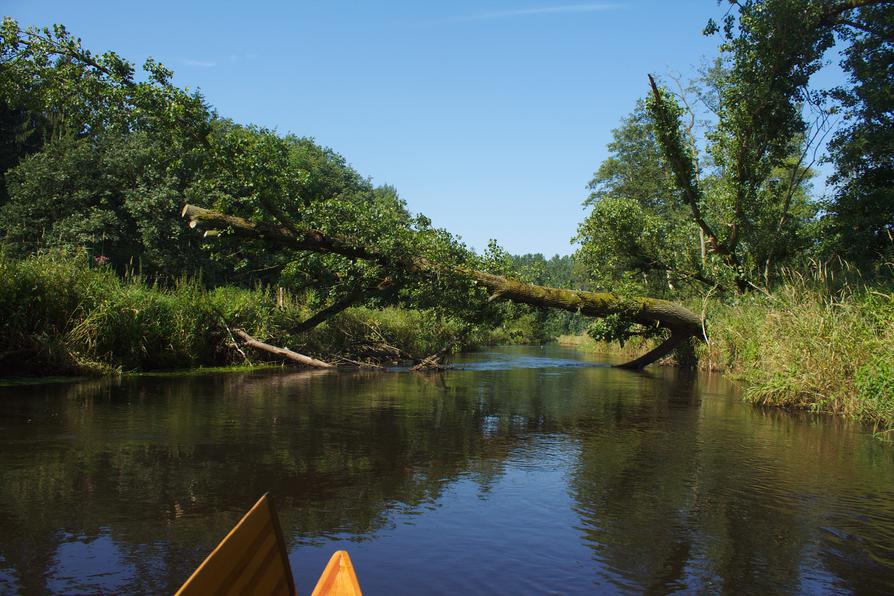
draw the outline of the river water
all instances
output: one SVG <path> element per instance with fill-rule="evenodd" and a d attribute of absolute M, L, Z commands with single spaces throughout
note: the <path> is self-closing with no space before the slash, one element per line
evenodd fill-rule
<path fill-rule="evenodd" d="M 277 505 L 299 593 L 308 594 L 333 550 L 348 549 L 366 594 L 548 593 L 577 594 L 625 592 L 832 593 L 894 592 L 894 446 L 882 444 L 862 428 L 836 420 L 757 409 L 743 404 L 735 386 L 718 377 L 657 368 L 640 373 L 612 369 L 594 357 L 561 348 L 509 348 L 458 357 L 456 369 L 438 375 L 403 372 L 264 372 L 158 377 L 0 388 L 0 593 L 172 593 L 261 494 L 269 491 Z"/>

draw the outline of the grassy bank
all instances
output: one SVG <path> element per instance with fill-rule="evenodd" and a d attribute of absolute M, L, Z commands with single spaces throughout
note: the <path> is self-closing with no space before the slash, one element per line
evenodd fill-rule
<path fill-rule="evenodd" d="M 818 276 L 810 279 L 794 276 L 770 294 L 756 292 L 731 301 L 710 300 L 704 305 L 690 304 L 691 308 L 700 310 L 705 306 L 710 342 L 697 348 L 700 367 L 724 372 L 745 382 L 745 398 L 755 404 L 838 414 L 872 423 L 883 433 L 894 433 L 894 293 L 880 287 L 842 284 L 832 290 L 833 280 Z M 643 353 L 654 344 L 642 341 L 629 342 L 623 347 L 594 340 L 587 336 L 562 336 L 558 342 L 595 352 L 629 356 Z"/>
<path fill-rule="evenodd" d="M 894 428 L 894 294 L 879 289 L 847 287 L 832 293 L 811 282 L 794 279 L 769 295 L 753 295 L 731 304 L 714 303 L 708 308 L 710 344 L 701 348 L 701 366 L 732 372 L 747 382 L 746 399 L 758 404 L 787 407 L 839 414 L 876 423 L 884 429 Z"/>
<path fill-rule="evenodd" d="M 196 279 L 183 279 L 167 288 L 148 282 L 137 275 L 121 277 L 107 267 L 93 267 L 84 257 L 46 254 L 19 260 L 0 255 L 0 372 L 8 374 L 104 374 L 120 371 L 171 370 L 245 363 L 245 358 L 235 349 L 231 330 L 239 327 L 260 340 L 326 359 L 375 360 L 425 357 L 461 337 L 462 323 L 429 311 L 353 308 L 306 333 L 292 334 L 288 330 L 311 315 L 320 306 L 287 293 L 282 294 L 267 288 L 250 289 L 231 287 L 207 289 Z M 489 339 L 487 330 L 464 338 L 465 345 Z M 254 362 L 264 362 L 265 354 L 245 353 Z"/>
<path fill-rule="evenodd" d="M 530 313 L 508 322 L 503 328 L 482 330 L 464 336 L 462 322 L 425 310 L 351 308 L 307 333 L 293 334 L 288 331 L 321 306 L 305 298 L 264 288 L 206 288 L 197 280 L 184 279 L 166 288 L 132 275 L 122 278 L 107 267 L 93 267 L 85 258 L 45 254 L 21 260 L 0 256 L 0 372 L 8 374 L 104 374 L 123 371 L 156 371 L 245 364 L 245 357 L 235 348 L 231 330 L 239 327 L 260 340 L 324 359 L 338 361 L 386 361 L 423 357 L 451 344 L 456 347 L 529 340 L 523 330 L 533 327 Z M 875 423 L 882 429 L 894 429 L 894 294 L 880 288 L 846 284 L 831 291 L 829 280 L 793 278 L 770 294 L 755 292 L 731 301 L 713 300 L 691 308 L 706 309 L 710 342 L 698 347 L 700 367 L 727 372 L 746 382 L 746 398 L 753 403 L 839 414 Z M 562 336 L 558 341 L 590 351 L 629 356 L 648 350 L 647 342 L 628 342 L 624 347 L 597 342 L 586 336 Z M 246 352 L 253 364 L 270 360 L 264 354 Z"/>

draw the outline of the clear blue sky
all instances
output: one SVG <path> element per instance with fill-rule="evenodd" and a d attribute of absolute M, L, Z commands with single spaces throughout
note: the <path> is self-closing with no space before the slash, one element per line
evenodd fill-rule
<path fill-rule="evenodd" d="M 25 25 L 64 24 L 93 51 L 114 50 L 139 66 L 150 55 L 174 69 L 178 85 L 200 90 L 222 116 L 311 137 L 341 153 L 362 174 L 395 186 L 413 211 L 424 213 L 480 251 L 492 237 L 512 253 L 570 254 L 570 240 L 583 216 L 587 182 L 602 159 L 612 130 L 647 89 L 647 73 L 692 75 L 699 64 L 715 54 L 717 40 L 700 35 L 708 18 L 722 16 L 725 7 L 712 0 L 589 2 L 537 0 L 473 2 L 348 2 L 336 0 L 311 2 L 52 2 L 7 0 L 2 11 Z"/>

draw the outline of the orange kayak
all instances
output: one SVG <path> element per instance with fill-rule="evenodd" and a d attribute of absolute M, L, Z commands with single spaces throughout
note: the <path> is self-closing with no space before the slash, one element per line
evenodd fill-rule
<path fill-rule="evenodd" d="M 360 596 L 362 593 L 351 561 L 347 551 L 338 551 L 334 553 L 318 581 L 311 596 Z"/>
<path fill-rule="evenodd" d="M 279 521 L 270 498 L 265 494 L 223 539 L 179 589 L 176 596 L 191 596 L 245 594 L 293 596 L 297 593 Z M 312 592 L 312 596 L 358 596 L 362 594 L 350 557 L 346 551 L 337 551 L 331 558 Z"/>

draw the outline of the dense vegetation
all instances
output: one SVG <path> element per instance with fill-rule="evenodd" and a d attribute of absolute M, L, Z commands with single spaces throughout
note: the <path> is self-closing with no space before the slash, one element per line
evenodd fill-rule
<path fill-rule="evenodd" d="M 130 63 L 113 53 L 92 54 L 63 28 L 27 29 L 4 19 L 0 52 L 0 163 L 6 182 L 0 190 L 0 239 L 3 245 L 2 322 L 0 366 L 14 367 L 23 359 L 70 371 L 93 361 L 103 367 L 134 369 L 238 362 L 230 327 L 315 354 L 353 361 L 408 359 L 489 340 L 542 341 L 585 329 L 598 340 L 655 341 L 666 331 L 621 313 L 588 323 L 578 314 L 503 303 L 457 271 L 478 270 L 542 285 L 671 299 L 707 315 L 708 344 L 677 353 L 678 362 L 699 354 L 703 365 L 736 370 L 752 382 L 750 396 L 761 403 L 803 406 L 894 422 L 894 375 L 890 363 L 894 202 L 894 98 L 890 73 L 894 63 L 894 3 L 886 1 L 746 0 L 732 3 L 719 24 L 709 21 L 704 33 L 721 38 L 719 54 L 695 81 L 668 86 L 644 77 L 643 98 L 622 122 L 592 180 L 574 257 L 511 256 L 494 244 L 480 256 L 422 215 L 411 214 L 395 188 L 374 186 L 339 155 L 309 139 L 236 123 L 216 115 L 202 96 L 173 86 L 169 69 L 150 59 L 139 77 Z M 328 238 L 348 238 L 361 252 L 280 250 L 260 235 L 249 240 L 230 229 L 212 229 L 204 239 L 179 218 L 185 203 L 298 234 L 295 225 Z M 811 82 L 833 52 L 838 52 L 848 81 L 834 89 L 816 89 Z M 833 174 L 826 194 L 812 178 L 826 139 Z M 424 326 L 422 337 L 399 330 Z"/>
<path fill-rule="evenodd" d="M 235 328 L 305 353 L 321 355 L 337 363 L 351 363 L 412 360 L 448 347 L 530 339 L 519 335 L 532 330 L 517 326 L 504 328 L 480 327 L 469 330 L 464 320 L 444 315 L 433 309 L 414 309 L 353 307 L 338 314 L 327 323 L 298 334 L 291 330 L 311 315 L 307 297 L 265 287 L 243 288 L 231 286 L 209 287 L 194 278 L 182 278 L 163 286 L 134 273 L 119 275 L 109 266 L 91 266 L 84 254 L 69 255 L 56 253 L 17 259 L 0 256 L 0 312 L 4 312 L 3 335 L 7 349 L 0 357 L 16 374 L 56 372 L 67 373 L 168 370 L 192 367 L 263 362 L 263 355 L 236 350 Z"/>
<path fill-rule="evenodd" d="M 894 425 L 894 381 L 890 343 L 894 330 L 892 268 L 894 261 L 894 88 L 890 74 L 894 64 L 894 6 L 889 2 L 834 2 L 795 0 L 734 2 L 720 25 L 710 21 L 705 34 L 722 36 L 720 56 L 692 83 L 672 80 L 674 91 L 653 81 L 645 96 L 614 132 L 609 158 L 596 170 L 587 204 L 593 207 L 579 230 L 578 267 L 593 285 L 677 299 L 707 314 L 708 343 L 698 348 L 702 366 L 735 371 L 749 381 L 748 397 L 758 403 L 841 412 Z M 619 320 L 596 321 L 588 330 L 595 340 L 629 340 L 638 345 L 652 332 Z M 835 46 L 848 82 L 832 89 L 814 89 L 812 80 Z M 835 169 L 825 193 L 812 180 L 824 138 L 831 138 L 827 160 Z"/>
<path fill-rule="evenodd" d="M 300 306 L 273 325 L 256 328 L 262 339 L 280 341 L 327 356 L 366 357 L 373 360 L 417 359 L 432 352 L 469 345 L 486 336 L 533 342 L 546 337 L 538 319 L 527 306 L 489 305 L 475 286 L 449 277 L 388 270 L 381 264 L 334 255 L 280 253 L 227 235 L 207 244 L 182 221 L 179 210 L 188 202 L 263 221 L 283 212 L 326 233 L 348 234 L 387 255 L 423 255 L 437 262 L 502 272 L 512 261 L 497 248 L 481 257 L 444 231 L 433 228 L 427 217 L 411 215 L 393 187 L 375 187 L 347 164 L 343 157 L 309 139 L 238 124 L 217 116 L 199 95 L 172 86 L 170 70 L 149 59 L 139 82 L 132 66 L 112 52 L 96 57 L 62 27 L 22 30 L 12 19 L 4 20 L 0 58 L 0 124 L 5 132 L 0 157 L 6 180 L 0 200 L 0 234 L 4 247 L 6 307 L 0 338 L 11 349 L 0 355 L 0 365 L 16 368 L 25 357 L 37 368 L 75 370 L 82 355 L 105 366 L 139 369 L 227 362 L 234 356 L 221 354 L 220 324 L 242 325 L 246 322 L 228 316 L 214 295 L 255 296 L 261 313 L 269 293 L 288 287 L 290 300 Z M 86 324 L 104 315 L 92 312 L 101 305 L 127 313 L 129 306 L 109 303 L 113 294 L 170 306 L 171 317 L 192 330 L 168 325 L 166 316 L 145 320 L 158 328 L 130 328 L 131 337 L 106 350 L 70 342 L 74 320 Z M 400 332 L 379 354 L 369 353 L 369 340 L 360 332 L 318 342 L 319 324 L 349 306 L 367 306 L 399 327 L 420 324 L 419 338 Z M 55 302 L 56 319 L 42 320 L 26 307 L 33 299 Z M 72 275 L 42 277 L 41 267 L 52 262 Z M 115 282 L 110 272 L 140 274 L 126 282 Z M 168 344 L 160 339 L 168 332 L 184 340 Z M 28 271 L 43 280 L 28 288 Z M 71 277 L 90 280 L 67 289 Z M 56 349 L 62 345 L 71 353 L 62 358 Z M 67 302 L 63 294 L 85 290 Z M 141 337 L 143 331 L 159 340 Z"/>

